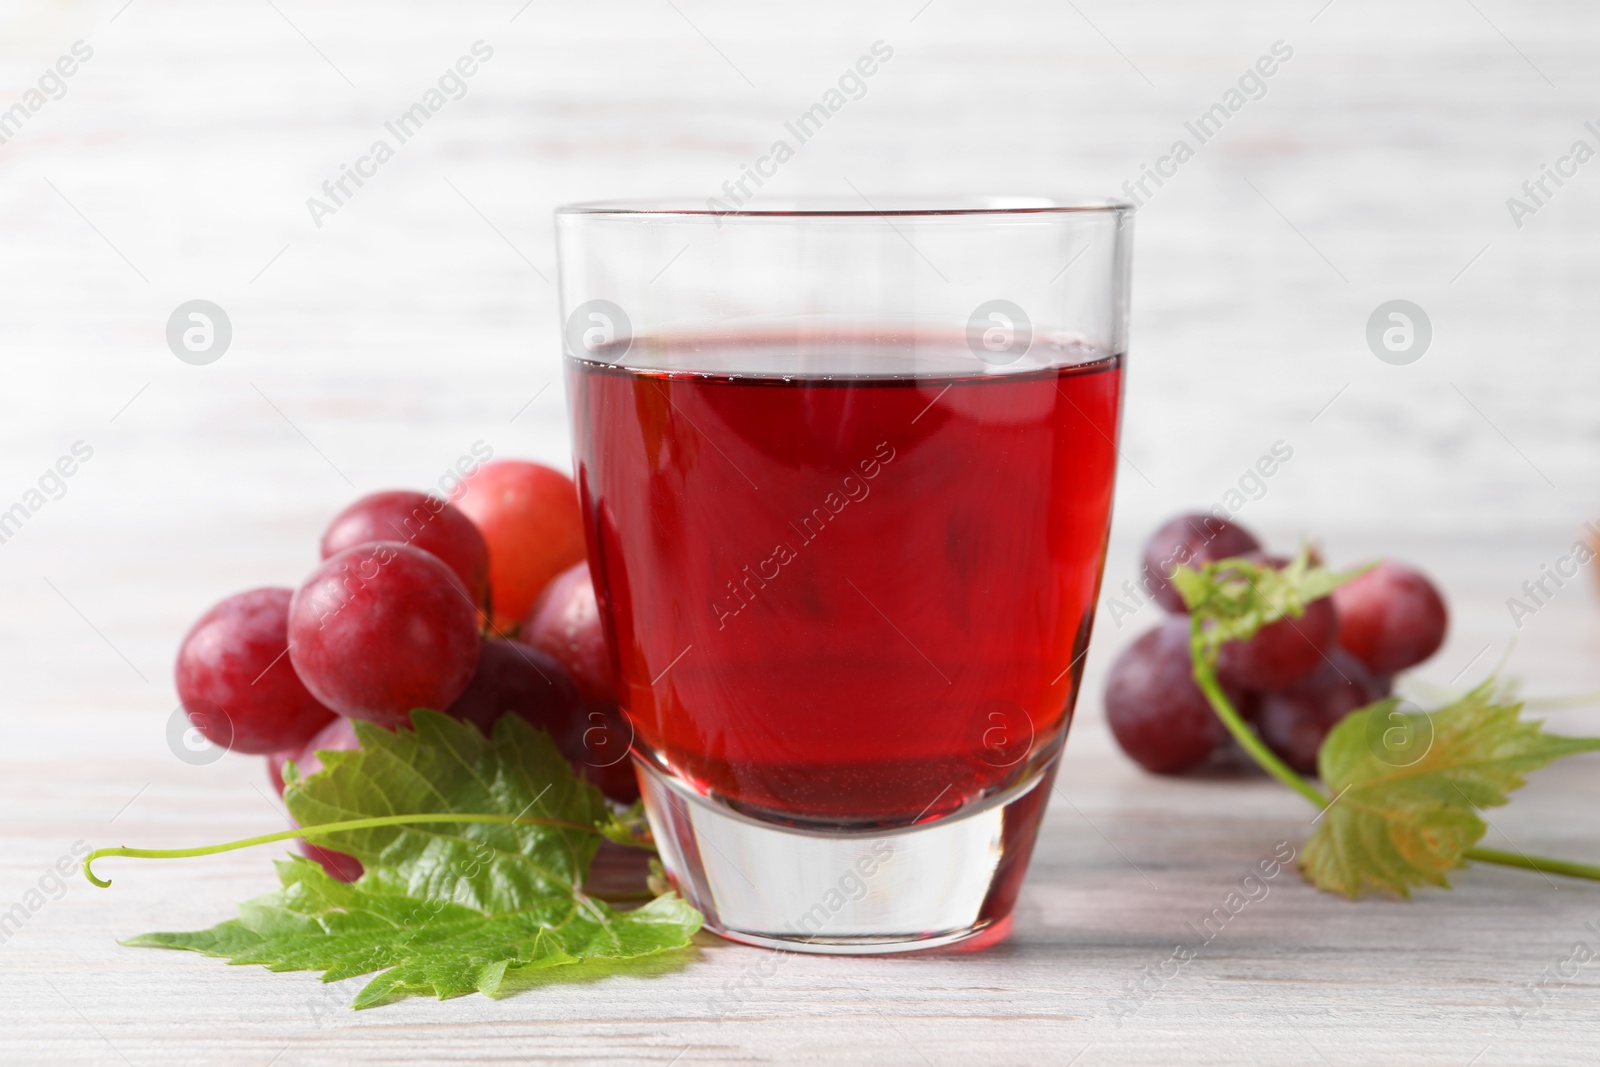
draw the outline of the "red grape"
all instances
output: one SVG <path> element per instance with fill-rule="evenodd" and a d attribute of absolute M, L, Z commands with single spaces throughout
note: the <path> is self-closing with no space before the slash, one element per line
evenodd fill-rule
<path fill-rule="evenodd" d="M 282 767 L 286 761 L 292 760 L 303 779 L 324 769 L 322 762 L 315 753 L 319 751 L 349 751 L 358 749 L 359 745 L 351 721 L 343 717 L 337 717 L 308 742 L 299 748 L 273 754 L 268 757 L 269 774 L 281 796 L 284 790 Z M 359 861 L 350 855 L 320 847 L 300 838 L 296 845 L 302 854 L 322 865 L 329 875 L 341 881 L 352 882 L 361 876 L 363 869 Z"/>
<path fill-rule="evenodd" d="M 1248 640 L 1228 642 L 1220 648 L 1217 667 L 1219 678 L 1237 686 L 1268 691 L 1285 688 L 1310 674 L 1336 645 L 1338 620 L 1329 599 L 1325 597 L 1307 604 L 1304 614 L 1298 618 L 1287 617 L 1263 627 Z"/>
<path fill-rule="evenodd" d="M 317 753 L 324 751 L 354 751 L 360 748 L 351 720 L 339 716 L 296 752 L 289 756 L 294 761 L 297 771 L 303 779 L 324 770 L 324 765 Z"/>
<path fill-rule="evenodd" d="M 1113 663 L 1106 683 L 1105 708 L 1112 732 L 1125 752 L 1147 770 L 1167 774 L 1178 773 L 1204 762 L 1230 736 L 1193 679 L 1189 649 L 1189 620 L 1170 618 L 1132 642 Z M 1225 693 L 1237 707 L 1245 697 L 1238 690 L 1225 686 Z"/>
<path fill-rule="evenodd" d="M 1414 666 L 1429 658 L 1442 645 L 1448 625 L 1448 610 L 1434 585 L 1419 571 L 1398 562 L 1386 561 L 1335 590 L 1332 595 L 1339 622 L 1338 643 L 1378 674 L 1386 675 Z"/>
<path fill-rule="evenodd" d="M 601 624 L 596 597 L 587 561 L 565 570 L 549 584 L 532 607 L 520 630 L 520 640 L 553 656 L 568 669 L 587 701 L 614 701 L 616 697 L 609 652 Z"/>
<path fill-rule="evenodd" d="M 298 849 L 305 856 L 321 864 L 330 876 L 341 882 L 353 882 L 359 879 L 364 872 L 363 865 L 354 856 L 317 846 L 301 838 L 298 843 Z"/>
<path fill-rule="evenodd" d="M 1308 604 L 1300 617 L 1285 617 L 1263 627 L 1248 639 L 1227 642 L 1219 651 L 1217 673 L 1221 681 L 1243 688 L 1270 691 L 1286 688 L 1310 674 L 1336 645 L 1339 621 L 1331 601 L 1325 596 Z M 1247 552 L 1246 558 L 1282 569 L 1287 563 L 1285 559 Z"/>
<path fill-rule="evenodd" d="M 521 621 L 540 592 L 557 574 L 584 559 L 585 549 L 582 521 L 576 490 L 570 478 L 553 469 L 525 461 L 501 460 L 485 464 L 464 481 L 462 493 L 454 503 L 481 531 L 489 548 L 490 578 L 494 625 L 507 629 Z"/>
<path fill-rule="evenodd" d="M 469 685 L 446 710 L 446 714 L 473 724 L 486 735 L 492 733 L 494 722 L 508 712 L 519 714 L 532 725 L 549 733 L 558 740 L 566 734 L 572 722 L 580 718 L 583 703 L 576 684 L 559 662 L 535 648 L 511 640 L 486 640 L 482 644 L 478 665 Z"/>
<path fill-rule="evenodd" d="M 176 662 L 176 686 L 181 700 L 196 728 L 212 743 L 245 753 L 267 753 L 303 744 L 335 714 L 320 702 L 299 678 L 288 654 L 288 619 L 293 592 L 285 588 L 260 588 L 231 596 L 212 607 L 194 625 L 181 643 Z"/>
<path fill-rule="evenodd" d="M 1196 566 L 1200 564 L 1244 555 L 1260 548 L 1258 540 L 1243 528 L 1217 516 L 1203 513 L 1191 513 L 1175 517 L 1157 529 L 1146 543 L 1143 558 L 1146 585 L 1157 602 L 1170 613 L 1186 613 L 1186 608 L 1176 588 L 1171 585 L 1169 578 L 1179 565 Z"/>
<path fill-rule="evenodd" d="M 322 770 L 322 763 L 315 753 L 324 750 L 354 750 L 360 748 L 350 719 L 337 715 L 313 737 L 302 745 L 272 753 L 267 756 L 269 777 L 279 795 L 283 794 L 285 786 L 282 773 L 284 765 L 292 760 L 303 778 Z"/>
<path fill-rule="evenodd" d="M 1302 774 L 1316 774 L 1318 749 L 1330 730 L 1348 714 L 1383 697 L 1386 687 L 1356 658 L 1340 648 L 1333 648 L 1317 670 L 1288 689 L 1263 695 L 1256 724 L 1262 740 L 1293 769 Z"/>
<path fill-rule="evenodd" d="M 415 491 L 397 490 L 366 495 L 340 512 L 325 531 L 321 543 L 321 558 L 326 559 L 345 549 L 374 541 L 404 542 L 433 555 L 446 564 L 461 581 L 475 605 L 486 605 L 489 589 L 489 561 L 487 544 L 476 526 L 463 513 L 439 497 Z"/>
<path fill-rule="evenodd" d="M 282 772 L 285 763 L 294 758 L 299 750 L 294 748 L 271 753 L 266 756 L 269 779 L 273 785 L 278 795 L 282 796 L 285 786 Z"/>
<path fill-rule="evenodd" d="M 347 549 L 320 564 L 295 594 L 289 613 L 290 659 L 313 695 L 342 714 L 392 727 L 406 722 L 413 708 L 445 709 L 468 686 L 480 655 L 476 610 L 459 580 L 445 564 L 422 550 L 395 542 L 374 542 Z"/>

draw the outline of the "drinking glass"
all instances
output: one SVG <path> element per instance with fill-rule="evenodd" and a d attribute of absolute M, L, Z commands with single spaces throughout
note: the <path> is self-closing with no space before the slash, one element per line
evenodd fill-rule
<path fill-rule="evenodd" d="M 589 561 L 650 824 L 668 875 L 714 932 L 745 943 L 824 953 L 883 953 L 1004 934 L 1053 782 L 1088 650 L 1112 504 L 1126 330 L 1132 208 L 1125 203 L 989 198 L 935 205 L 814 201 L 723 213 L 680 202 L 585 203 L 556 214 L 565 363 Z"/>

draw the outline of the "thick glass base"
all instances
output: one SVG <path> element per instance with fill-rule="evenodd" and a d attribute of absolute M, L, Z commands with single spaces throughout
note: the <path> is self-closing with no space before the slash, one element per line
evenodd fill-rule
<path fill-rule="evenodd" d="M 883 954 L 938 948 L 987 934 L 1002 937 L 1027 865 L 1057 766 L 1055 758 L 1010 789 L 948 816 L 900 829 L 822 831 L 770 824 L 739 814 L 641 761 L 637 767 L 646 808 L 663 864 L 684 898 L 704 914 L 707 929 L 731 940 L 765 947 L 824 954 Z"/>

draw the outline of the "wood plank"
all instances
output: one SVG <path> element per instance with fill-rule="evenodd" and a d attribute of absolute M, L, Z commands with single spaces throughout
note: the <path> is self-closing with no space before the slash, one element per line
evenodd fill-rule
<path fill-rule="evenodd" d="M 171 655 L 190 620 L 226 591 L 299 579 L 323 522 L 358 489 L 432 484 L 471 444 L 566 464 L 549 209 L 568 199 L 683 191 L 702 199 L 756 156 L 875 39 L 891 42 L 896 56 L 762 194 L 900 192 L 1118 190 L 1280 38 L 1295 56 L 1146 206 L 1139 219 L 1134 342 L 1108 595 L 1132 573 L 1139 538 L 1174 509 L 1217 502 L 1276 440 L 1296 453 L 1241 515 L 1285 547 L 1308 532 L 1338 561 L 1391 552 L 1424 564 L 1450 592 L 1456 626 L 1425 679 L 1476 678 L 1516 639 L 1511 667 L 1535 694 L 1600 689 L 1600 622 L 1587 575 L 1515 628 L 1505 603 L 1597 518 L 1595 243 L 1600 179 L 1583 169 L 1517 228 L 1504 202 L 1586 133 L 1598 13 L 1578 2 L 1396 8 L 1373 4 L 1006 4 L 625 5 L 245 5 L 135 2 L 124 9 L 76 2 L 0 11 L 0 111 L 81 37 L 95 55 L 0 151 L 0 510 L 80 439 L 95 455 L 1 550 L 0 912 L 25 896 L 75 841 L 179 846 L 277 829 L 283 819 L 257 759 L 187 766 L 167 749 Z M 166 866 L 121 862 L 105 893 L 74 879 L 0 946 L 0 1060 L 21 1064 L 381 1063 L 1368 1064 L 1592 1063 L 1599 1031 L 1592 964 L 1519 1021 L 1512 1005 L 1600 925 L 1597 890 L 1515 871 L 1469 869 L 1451 892 L 1352 904 L 1316 893 L 1287 873 L 1119 1024 L 1116 1001 L 1280 841 L 1302 842 L 1310 813 L 1266 780 L 1153 780 L 1117 754 L 1100 714 L 1099 686 L 1113 654 L 1153 617 L 1149 608 L 1121 628 L 1102 610 L 1084 699 L 1011 938 L 988 951 L 893 959 L 778 957 L 704 937 L 688 957 L 651 973 L 350 1013 L 355 986 L 115 944 L 117 936 L 215 921 L 271 884 L 267 849 Z M 1594 860 L 1600 852 L 1593 757 L 1547 771 L 1493 821 L 1489 844 Z M 466 91 L 319 228 L 304 204 L 477 39 L 496 49 Z M 161 340 L 171 308 L 198 295 L 222 303 L 235 323 L 233 350 L 208 368 L 178 364 Z M 1372 308 L 1396 296 L 1422 303 L 1436 327 L 1432 351 L 1409 368 L 1379 363 L 1362 337 Z M 1600 730 L 1593 709 L 1550 714 L 1564 732 Z M 710 1004 L 742 980 L 750 991 L 725 1019 Z"/>

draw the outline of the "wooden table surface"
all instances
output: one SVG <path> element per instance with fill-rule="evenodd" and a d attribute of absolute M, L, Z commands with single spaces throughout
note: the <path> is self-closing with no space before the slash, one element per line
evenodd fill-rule
<path fill-rule="evenodd" d="M 1439 684 L 1479 678 L 1514 641 L 1509 668 L 1533 695 L 1600 690 L 1600 612 L 1585 574 L 1515 626 L 1506 605 L 1600 515 L 1600 363 L 1594 357 L 1600 162 L 1579 167 L 1516 224 L 1505 202 L 1594 131 L 1600 15 L 1590 4 L 1457 0 L 1400 7 L 1364 0 L 1224 4 L 919 1 L 743 5 L 724 0 L 200 3 L 196 0 L 7 1 L 0 8 L 0 111 L 25 102 L 0 151 L 0 512 L 81 441 L 93 454 L 0 545 L 0 914 L 45 882 L 44 902 L 0 946 L 0 1062 L 22 1064 L 624 1063 L 1169 1064 L 1591 1064 L 1600 1030 L 1592 963 L 1519 1017 L 1513 1006 L 1581 943 L 1600 947 L 1600 886 L 1478 868 L 1410 902 L 1335 900 L 1286 875 L 1129 1015 L 1115 1002 L 1280 842 L 1302 843 L 1311 812 L 1267 780 L 1154 780 L 1120 757 L 1105 728 L 1098 693 L 1108 662 L 1155 612 L 1116 620 L 1103 602 L 1084 697 L 1010 939 L 986 951 L 891 959 L 769 958 L 710 937 L 656 973 L 350 1013 L 354 985 L 115 944 L 134 932 L 208 925 L 272 884 L 269 848 L 168 865 L 121 862 L 112 891 L 45 876 L 74 843 L 178 846 L 271 831 L 282 819 L 257 758 L 190 766 L 168 749 L 171 655 L 190 620 L 226 592 L 300 579 L 325 519 L 359 491 L 432 483 L 475 443 L 561 465 L 569 460 L 557 357 L 550 207 L 571 199 L 669 192 L 713 196 L 879 39 L 894 58 L 770 184 L 769 193 L 1117 192 L 1282 40 L 1294 55 L 1152 198 L 1138 219 L 1132 359 L 1107 597 L 1131 574 L 1138 540 L 1169 512 L 1218 502 L 1278 440 L 1294 453 L 1240 515 L 1286 549 L 1309 533 L 1339 562 L 1387 552 L 1423 563 L 1447 590 L 1455 615 L 1448 646 L 1418 675 Z M 1493 820 L 1487 844 L 1600 861 L 1599 762 L 1586 756 L 1546 772 Z M 317 225 L 305 203 L 481 39 L 494 55 L 372 181 Z M 178 362 L 163 341 L 171 310 L 195 297 L 216 301 L 233 321 L 233 347 L 209 367 Z M 1408 367 L 1380 363 L 1364 339 L 1373 308 L 1396 297 L 1421 304 L 1434 326 L 1430 351 Z M 93 54 L 31 104 L 24 94 L 80 40 Z M 759 967 L 750 997 L 721 1019 L 711 1001 Z M 1600 716 L 1583 708 L 1549 715 L 1564 732 L 1600 731 Z"/>

